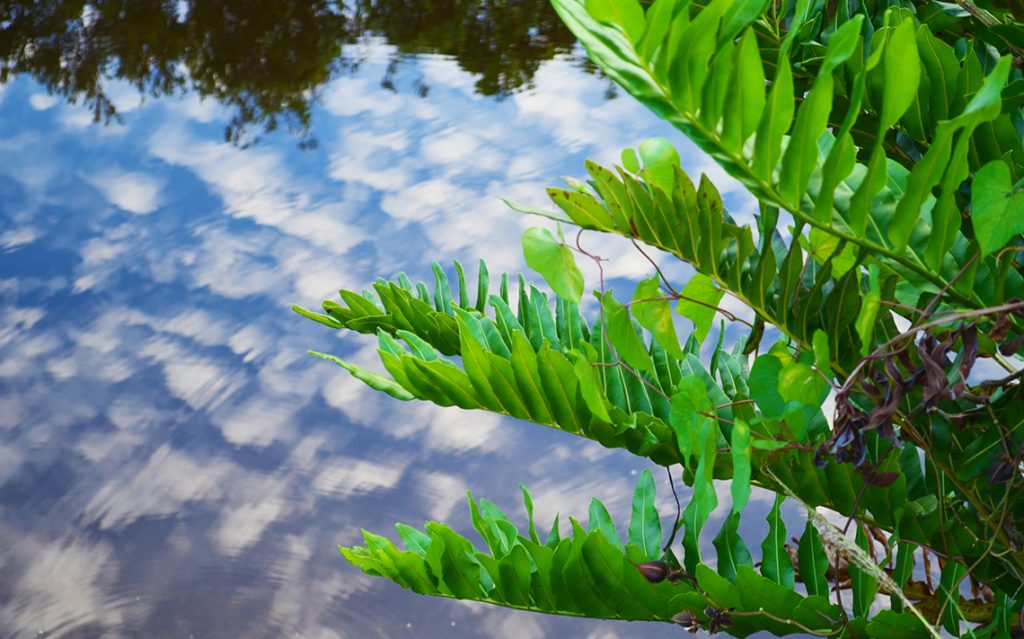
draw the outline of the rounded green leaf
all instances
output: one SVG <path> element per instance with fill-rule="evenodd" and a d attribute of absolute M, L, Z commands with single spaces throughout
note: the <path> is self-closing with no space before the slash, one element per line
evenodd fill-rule
<path fill-rule="evenodd" d="M 1013 194 L 1009 168 L 1005 162 L 998 160 L 987 163 L 976 172 L 972 188 L 972 221 L 976 237 L 983 255 L 987 255 L 1005 246 L 1014 235 L 1024 232 L 1024 196 Z"/>
<path fill-rule="evenodd" d="M 828 389 L 828 385 L 824 379 L 808 365 L 800 362 L 791 362 L 783 365 L 779 373 L 778 382 L 778 391 L 785 402 L 796 401 L 804 406 L 815 407 L 820 406 Z"/>
<path fill-rule="evenodd" d="M 674 167 L 680 165 L 680 158 L 676 149 L 666 138 L 655 138 L 645 139 L 639 146 L 639 155 L 643 162 L 646 177 L 662 188 L 668 193 L 672 192 L 674 177 Z"/>
<path fill-rule="evenodd" d="M 621 158 L 622 166 L 628 171 L 635 174 L 639 173 L 641 169 L 640 161 L 635 150 L 627 147 L 621 153 Z"/>
<path fill-rule="evenodd" d="M 576 303 L 581 301 L 584 288 L 583 277 L 568 246 L 558 240 L 546 229 L 531 226 L 522 236 L 522 246 L 527 265 L 542 275 L 547 283 L 558 296 Z"/>
<path fill-rule="evenodd" d="M 704 383 L 697 375 L 689 375 L 682 378 L 678 384 L 672 396 L 670 414 L 670 422 L 677 435 L 678 446 L 684 460 L 688 460 L 691 454 L 699 455 L 701 451 L 701 445 L 699 434 L 704 423 L 711 418 L 707 416 L 712 413 L 713 408 Z"/>
<path fill-rule="evenodd" d="M 676 307 L 676 312 L 693 322 L 695 329 L 694 335 L 698 343 L 702 343 L 707 336 L 713 323 L 717 306 L 724 295 L 724 291 L 716 287 L 711 279 L 705 275 L 699 273 L 694 275 L 680 293 L 681 298 Z"/>

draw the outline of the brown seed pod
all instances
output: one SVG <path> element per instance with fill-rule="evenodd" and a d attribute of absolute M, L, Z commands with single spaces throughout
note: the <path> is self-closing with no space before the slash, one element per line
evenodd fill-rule
<path fill-rule="evenodd" d="M 694 634 L 700 630 L 702 626 L 702 624 L 694 613 L 690 611 L 684 611 L 673 616 L 672 621 L 683 627 L 692 634 Z"/>
<path fill-rule="evenodd" d="M 667 565 L 664 561 L 650 561 L 635 565 L 639 572 L 651 583 L 658 583 L 669 577 L 669 569 Z"/>

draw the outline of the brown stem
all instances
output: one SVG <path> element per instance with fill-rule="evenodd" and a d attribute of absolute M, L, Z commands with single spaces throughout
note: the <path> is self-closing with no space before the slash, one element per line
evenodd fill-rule
<path fill-rule="evenodd" d="M 679 296 L 677 291 L 672 286 L 661 270 L 659 266 L 640 246 L 632 236 L 630 240 L 633 245 L 653 266 L 666 289 L 673 295 Z"/>

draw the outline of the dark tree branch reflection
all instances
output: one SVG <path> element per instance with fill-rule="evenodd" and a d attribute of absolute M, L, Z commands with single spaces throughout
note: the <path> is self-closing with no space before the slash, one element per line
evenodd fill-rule
<path fill-rule="evenodd" d="M 285 127 L 308 144 L 312 104 L 318 88 L 340 71 L 359 67 L 348 46 L 366 35 L 382 36 L 398 49 L 381 83 L 394 91 L 394 76 L 408 53 L 433 52 L 453 57 L 462 69 L 476 76 L 478 93 L 502 97 L 529 85 L 542 62 L 572 50 L 573 38 L 561 24 L 547 0 L 359 0 L 348 7 L 332 0 L 52 0 L 0 0 L 0 83 L 27 74 L 70 103 L 83 103 L 97 122 L 116 121 L 120 115 L 108 91 L 112 81 L 128 82 L 144 96 L 160 97 L 192 91 L 226 105 L 232 114 L 224 138 L 240 145 L 253 141 L 258 133 Z M 412 87 L 423 97 L 430 91 L 420 78 Z"/>
<path fill-rule="evenodd" d="M 356 5 L 353 20 L 358 30 L 382 35 L 402 52 L 411 53 L 431 52 L 453 57 L 464 70 L 478 77 L 475 89 L 481 94 L 503 97 L 521 88 L 528 87 L 541 63 L 560 53 L 570 53 L 575 40 L 559 19 L 547 0 L 389 0 L 376 2 L 368 0 Z"/>

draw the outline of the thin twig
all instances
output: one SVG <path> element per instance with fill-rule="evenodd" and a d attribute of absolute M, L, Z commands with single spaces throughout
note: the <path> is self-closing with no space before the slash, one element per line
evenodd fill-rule
<path fill-rule="evenodd" d="M 753 329 L 753 324 L 737 316 L 728 310 L 701 300 L 680 294 L 672 293 L 674 294 L 659 297 L 647 298 L 636 300 L 631 300 L 623 305 L 628 307 L 635 303 L 641 303 L 659 301 L 672 301 L 681 300 L 696 304 L 713 310 L 721 314 L 728 320 L 741 323 Z"/>
<path fill-rule="evenodd" d="M 599 314 L 604 341 L 615 361 L 610 363 L 596 363 L 592 365 L 611 365 L 608 367 L 621 367 L 636 377 L 649 388 L 666 400 L 671 402 L 671 397 L 623 361 L 616 352 L 609 335 L 603 308 L 603 304 L 600 304 Z M 605 259 L 584 250 L 581 244 L 582 228 L 576 235 L 576 249 L 582 254 L 594 260 L 598 268 L 599 274 L 599 283 L 602 300 L 606 294 L 604 272 L 601 262 Z"/>
<path fill-rule="evenodd" d="M 751 404 L 755 403 L 755 400 L 751 399 L 742 399 L 715 406 L 715 410 L 719 410 L 723 408 L 726 408 L 738 405 Z"/>
<path fill-rule="evenodd" d="M 982 382 L 977 385 L 977 388 L 982 388 L 1005 387 L 1010 383 L 1021 378 L 1024 374 L 1024 369 L 1020 369 L 1012 374 L 997 380 L 987 380 Z"/>
<path fill-rule="evenodd" d="M 933 308 L 958 279 L 962 276 L 976 259 L 980 256 L 980 252 L 974 254 L 964 265 L 935 295 L 923 311 L 918 321 L 923 321 L 930 315 Z"/>
<path fill-rule="evenodd" d="M 633 238 L 629 238 L 633 245 L 652 265 L 656 271 L 664 286 L 672 295 L 678 296 L 679 294 L 672 286 L 665 275 L 664 275 L 656 261 L 647 254 Z"/>
<path fill-rule="evenodd" d="M 679 528 L 679 523 L 681 520 L 681 504 L 674 483 L 670 466 L 665 466 L 668 477 L 670 487 L 676 504 L 676 515 L 671 534 L 663 549 L 663 554 L 668 552 L 673 543 Z"/>
<path fill-rule="evenodd" d="M 947 593 L 948 596 L 942 604 L 936 617 L 937 621 L 941 619 L 944 612 L 953 597 L 959 597 L 959 591 L 960 585 L 966 576 L 971 575 L 973 580 L 973 573 L 985 558 L 990 555 L 997 539 L 994 535 L 990 540 L 986 549 L 966 571 L 955 584 L 951 587 Z M 1003 512 L 1000 515 L 1000 527 L 1007 516 L 1007 499 L 1004 498 Z M 1006 495 L 1010 495 L 1009 486 Z"/>
<path fill-rule="evenodd" d="M 844 535 L 848 532 L 850 524 L 855 520 L 855 516 L 860 503 L 870 482 L 864 481 L 857 495 L 846 523 L 843 528 L 842 531 Z"/>
<path fill-rule="evenodd" d="M 920 315 L 924 314 L 924 310 L 913 306 L 902 304 L 898 302 L 887 300 L 880 300 L 880 304 L 885 306 L 889 306 L 903 310 L 912 311 Z"/>
<path fill-rule="evenodd" d="M 793 619 L 789 619 L 777 616 L 767 611 L 762 607 L 757 611 L 733 611 L 728 614 L 734 617 L 759 616 L 765 616 L 777 622 L 793 626 L 806 633 L 817 636 L 828 637 L 834 633 L 831 630 L 827 631 L 815 630 Z M 835 623 L 834 619 L 828 621 Z"/>

